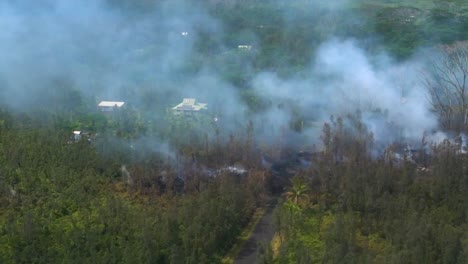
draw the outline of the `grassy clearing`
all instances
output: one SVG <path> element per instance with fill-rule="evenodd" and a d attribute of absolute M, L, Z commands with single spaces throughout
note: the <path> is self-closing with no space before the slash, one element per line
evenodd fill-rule
<path fill-rule="evenodd" d="M 236 256 L 237 256 L 244 245 L 250 237 L 251 235 L 258 223 L 265 213 L 265 209 L 264 208 L 261 208 L 257 209 L 253 216 L 251 221 L 248 225 L 239 236 L 236 243 L 234 245 L 231 249 L 226 255 L 223 259 L 222 262 L 224 264 L 231 264 L 233 263 Z"/>

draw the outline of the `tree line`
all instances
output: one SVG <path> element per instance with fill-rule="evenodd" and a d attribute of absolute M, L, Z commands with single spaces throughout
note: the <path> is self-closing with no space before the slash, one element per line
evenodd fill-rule
<path fill-rule="evenodd" d="M 191 156 L 180 152 L 180 164 L 176 166 L 157 153 L 139 153 L 138 149 L 130 151 L 109 139 L 118 137 L 109 134 L 91 143 L 86 140 L 69 143 L 70 131 L 64 118 L 39 119 L 31 116 L 2 110 L 0 114 L 0 263 L 219 263 L 224 255 L 230 248 L 256 209 L 263 204 L 267 194 L 264 171 L 253 163 L 246 163 L 247 173 L 239 177 L 223 170 L 209 178 L 194 168 L 195 163 L 191 161 Z M 222 146 L 204 149 L 207 153 L 196 153 L 198 160 L 210 159 L 211 153 Z M 225 160 L 212 159 L 210 165 L 218 168 L 224 165 Z M 239 147 L 231 146 L 233 153 L 243 153 L 244 144 Z M 127 181 L 122 167 L 124 163 L 132 181 Z M 106 153 L 99 150 L 104 145 L 108 148 Z M 182 180 L 182 184 L 177 188 L 177 179 Z M 227 155 L 226 159 L 237 158 Z"/>
<path fill-rule="evenodd" d="M 325 151 L 317 156 L 313 166 L 295 176 L 282 198 L 282 202 L 276 211 L 276 224 L 277 236 L 272 249 L 265 250 L 260 257 L 261 263 L 465 263 L 468 258 L 468 239 L 467 232 L 468 200 L 466 194 L 468 186 L 467 166 L 468 156 L 458 153 L 449 141 L 431 147 L 431 160 L 427 168 L 406 159 L 402 163 L 390 161 L 383 156 L 377 159 L 372 158 L 369 152 L 373 136 L 365 130 L 351 134 L 341 127 L 339 120 L 331 123 L 325 124 L 322 136 Z M 341 155 L 344 159 L 336 158 Z"/>

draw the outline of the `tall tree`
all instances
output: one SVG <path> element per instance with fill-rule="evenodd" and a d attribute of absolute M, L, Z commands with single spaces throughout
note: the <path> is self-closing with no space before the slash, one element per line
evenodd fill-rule
<path fill-rule="evenodd" d="M 453 130 L 459 132 L 466 130 L 468 127 L 468 48 L 468 42 L 458 42 L 452 45 L 447 45 L 439 47 L 440 55 L 437 60 L 431 63 L 430 74 L 425 76 L 425 84 L 428 89 L 430 101 L 434 109 L 439 116 L 441 122 L 445 129 Z"/>

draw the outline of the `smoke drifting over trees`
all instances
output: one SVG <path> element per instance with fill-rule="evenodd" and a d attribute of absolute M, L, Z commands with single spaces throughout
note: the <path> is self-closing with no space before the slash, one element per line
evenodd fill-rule
<path fill-rule="evenodd" d="M 228 26 L 213 12 L 215 4 L 225 6 L 226 2 L 213 3 L 190 1 L 141 1 L 132 5 L 124 1 L 78 1 L 53 0 L 40 3 L 30 3 L 26 1 L 4 1 L 0 4 L 1 52 L 0 72 L 1 102 L 17 109 L 30 109 L 43 106 L 49 98 L 66 91 L 78 91 L 78 96 L 114 100 L 125 100 L 152 117 L 163 115 L 164 110 L 184 97 L 194 97 L 208 104 L 213 116 L 222 116 L 222 127 L 229 131 L 254 119 L 258 138 L 269 139 L 277 138 L 291 127 L 291 123 L 298 122 L 305 133 L 301 136 L 310 143 L 318 139 L 320 128 L 307 126 L 307 122 L 313 120 L 317 125 L 327 120 L 330 116 L 359 111 L 378 142 L 385 144 L 402 137 L 412 141 L 421 138 L 424 132 L 436 129 L 437 121 L 427 100 L 420 73 L 422 60 L 415 58 L 397 63 L 383 53 L 371 53 L 363 49 L 362 41 L 327 36 L 311 54 L 308 65 L 295 74 L 282 75 L 258 65 L 264 44 L 259 32 L 247 28 L 233 40 L 229 38 Z M 340 1 L 330 5 L 311 2 L 306 5 L 310 10 L 305 13 L 323 12 L 339 14 L 350 1 Z M 254 106 L 245 97 L 246 92 L 265 105 L 260 111 L 251 111 Z M 296 26 L 290 12 L 283 10 L 281 21 L 289 27 Z M 251 54 L 239 52 L 233 43 L 254 45 Z M 240 75 L 242 82 L 229 80 L 229 73 Z M 311 49 L 316 44 L 309 42 L 309 46 L 301 49 Z M 260 28 L 271 26 L 259 24 Z M 277 3 L 281 13 L 281 4 Z"/>
<path fill-rule="evenodd" d="M 276 248 L 260 250 L 262 263 L 333 263 L 346 261 L 360 263 L 465 263 L 468 255 L 467 217 L 468 154 L 466 83 L 466 45 L 458 40 L 468 39 L 468 4 L 463 0 L 394 1 L 372 0 L 309 1 L 303 0 L 0 0 L 0 263 L 228 263 L 245 228 L 255 221 L 270 200 L 276 200 Z M 105 109 L 97 107 L 102 100 L 124 102 L 123 106 L 108 102 Z"/>
<path fill-rule="evenodd" d="M 364 112 L 363 117 L 365 122 L 374 134 L 376 141 L 383 143 L 388 143 L 400 137 L 405 137 L 411 140 L 419 139 L 424 131 L 435 129 L 437 125 L 435 117 L 430 110 L 430 106 L 425 96 L 425 89 L 419 82 L 417 69 L 421 67 L 415 62 L 396 64 L 389 63 L 389 59 L 385 57 L 377 58 L 376 66 L 372 63 L 363 50 L 358 48 L 353 41 L 345 41 L 333 40 L 322 45 L 318 50 L 316 58 L 306 78 L 297 79 L 293 81 L 283 80 L 272 74 L 261 74 L 254 80 L 254 86 L 262 94 L 280 99 L 287 98 L 298 102 L 303 110 L 312 113 L 321 121 L 326 121 L 330 114 L 351 113 L 359 110 Z M 403 129 L 405 130 L 398 134 Z"/>
<path fill-rule="evenodd" d="M 191 13 L 183 6 L 162 6 L 138 17 L 130 11 L 111 6 L 103 1 L 48 1 L 48 5 L 41 3 L 32 4 L 23 2 L 17 3 L 12 1 L 1 4 L 2 17 L 1 22 L 3 31 L 2 36 L 2 75 L 7 87 L 6 96 L 11 97 L 11 102 L 28 100 L 26 96 L 45 88 L 53 78 L 63 78 L 70 81 L 76 89 L 86 94 L 93 94 L 100 97 L 124 97 L 125 89 L 143 84 L 158 84 L 171 79 L 187 60 L 197 35 L 185 38 L 179 34 L 183 31 L 193 31 L 196 24 L 207 25 L 204 29 L 208 31 L 214 30 L 208 17 L 191 8 Z"/>

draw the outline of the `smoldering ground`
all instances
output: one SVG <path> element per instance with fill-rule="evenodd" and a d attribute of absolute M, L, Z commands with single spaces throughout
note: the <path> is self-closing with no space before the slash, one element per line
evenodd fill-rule
<path fill-rule="evenodd" d="M 321 129 L 320 124 L 329 120 L 330 115 L 338 115 L 359 110 L 363 112 L 362 117 L 377 142 L 387 144 L 401 137 L 414 141 L 421 139 L 423 132 L 437 129 L 437 120 L 431 112 L 418 72 L 421 63 L 417 58 L 397 64 L 384 54 L 370 56 L 355 40 L 331 39 L 322 44 L 312 53 L 314 57 L 306 71 L 299 77 L 280 77 L 274 72 L 255 71 L 250 59 L 230 62 L 229 56 L 217 61 L 221 55 L 234 49 L 222 41 L 225 34 L 222 21 L 209 15 L 202 5 L 192 1 L 162 1 L 146 6 L 140 10 L 133 10 L 109 1 L 82 1 L 50 0 L 45 2 L 15 1 L 1 1 L 0 6 L 0 68 L 1 102 L 17 109 L 33 108 L 38 104 L 44 104 L 45 93 L 57 79 L 66 80 L 67 85 L 85 95 L 93 96 L 98 100 L 121 100 L 131 102 L 136 108 L 148 99 L 146 95 L 150 93 L 156 98 L 155 103 L 164 105 L 161 109 L 172 106 L 184 97 L 195 97 L 200 101 L 208 103 L 212 116 L 219 117 L 226 134 L 237 129 L 245 129 L 249 121 L 253 121 L 255 136 L 265 142 L 276 142 L 279 137 L 287 138 L 285 144 L 301 145 L 318 142 Z M 261 111 L 251 114 L 245 101 L 241 99 L 241 88 L 227 82 L 219 71 L 230 63 L 239 64 L 251 75 L 249 85 L 256 96 L 271 104 Z M 302 132 L 295 132 L 290 126 L 295 119 L 304 122 L 300 124 Z M 165 115 L 164 111 L 158 112 L 153 110 L 148 112 L 148 116 Z M 208 51 L 200 51 L 200 42 L 209 47 Z M 341 6 L 337 4 L 325 8 L 333 10 Z M 307 126 L 307 121 L 312 121 L 319 126 Z M 249 30 L 249 39 L 256 39 Z"/>

